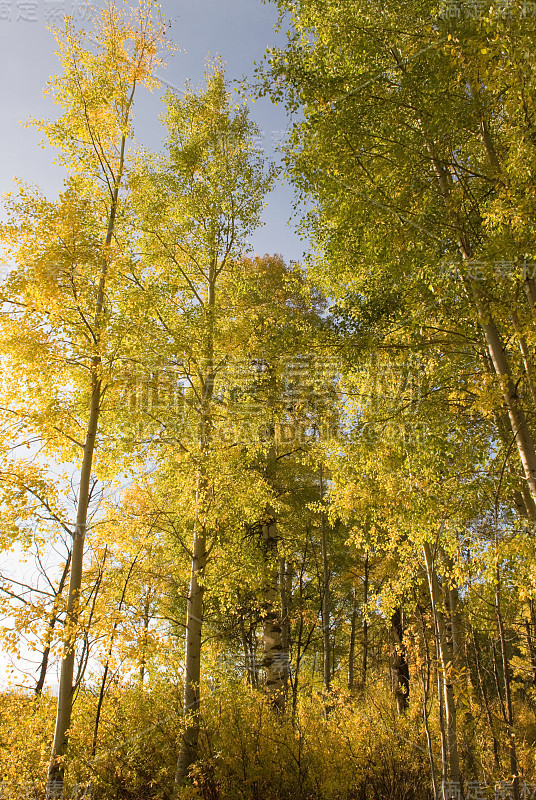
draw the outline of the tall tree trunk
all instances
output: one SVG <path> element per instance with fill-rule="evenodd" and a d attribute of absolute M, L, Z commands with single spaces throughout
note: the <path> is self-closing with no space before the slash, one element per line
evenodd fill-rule
<path fill-rule="evenodd" d="M 452 655 L 452 663 L 453 677 L 460 687 L 457 700 L 458 723 L 461 715 L 461 735 L 463 735 L 465 759 L 465 773 L 470 774 L 476 774 L 478 768 L 475 759 L 475 728 L 471 705 L 471 691 L 469 667 L 465 642 L 465 629 L 463 612 L 458 589 L 452 577 L 454 566 L 451 557 L 442 550 L 442 559 L 448 570 L 449 574 L 444 583 L 444 599 L 449 623 L 450 635 L 447 639 L 447 643 Z"/>
<path fill-rule="evenodd" d="M 473 642 L 475 663 L 480 692 L 481 695 L 492 740 L 494 764 L 497 769 L 500 765 L 499 756 L 499 744 L 495 732 L 492 715 L 483 677 L 478 645 L 474 629 L 472 629 L 472 638 Z"/>
<path fill-rule="evenodd" d="M 240 611 L 239 623 L 243 654 L 244 658 L 244 666 L 247 682 L 249 686 L 254 686 L 253 673 L 253 665 L 251 659 L 251 648 L 246 634 L 243 611 Z"/>
<path fill-rule="evenodd" d="M 517 315 L 516 311 L 511 311 L 511 318 L 513 326 L 519 346 L 527 379 L 527 381 L 534 408 L 536 409 L 536 372 L 525 335 L 524 335 L 521 323 Z"/>
<path fill-rule="evenodd" d="M 505 702 L 507 719 L 508 745 L 510 757 L 510 771 L 513 778 L 513 786 L 514 800 L 519 800 L 519 781 L 517 757 L 515 738 L 514 720 L 510 681 L 510 667 L 508 659 L 503 619 L 501 605 L 501 580 L 499 562 L 497 557 L 496 572 L 495 606 L 502 662 L 504 687 Z"/>
<path fill-rule="evenodd" d="M 438 649 L 438 657 L 441 668 L 441 678 L 444 700 L 447 745 L 448 751 L 448 780 L 461 787 L 461 781 L 457 737 L 457 730 L 456 707 L 453 683 L 452 654 L 449 650 L 444 613 L 440 610 L 439 605 L 441 594 L 439 584 L 435 570 L 432 552 L 429 544 L 426 541 L 423 545 L 434 624 Z"/>
<path fill-rule="evenodd" d="M 524 282 L 524 287 L 527 298 L 528 303 L 530 308 L 533 320 L 534 325 L 536 326 L 536 284 L 533 278 L 526 275 Z M 525 262 L 524 267 L 526 271 L 526 260 Z"/>
<path fill-rule="evenodd" d="M 442 777 L 442 794 L 443 800 L 446 796 L 446 789 L 449 779 L 449 767 L 448 744 L 447 732 L 445 722 L 445 706 L 443 685 L 443 679 L 441 671 L 439 655 L 439 644 L 436 621 L 434 619 L 435 629 L 435 636 L 437 660 L 436 679 L 437 677 L 438 711 L 440 733 L 441 751 Z"/>
<path fill-rule="evenodd" d="M 394 682 L 394 688 L 398 714 L 405 713 L 409 705 L 409 665 L 407 659 L 407 653 L 404 641 L 403 618 L 403 614 L 402 610 L 399 606 L 393 613 L 391 619 L 391 628 L 393 639 L 392 670 Z"/>
<path fill-rule="evenodd" d="M 102 390 L 101 357 L 98 351 L 101 334 L 105 323 L 104 308 L 106 280 L 108 271 L 108 255 L 114 234 L 120 188 L 122 183 L 126 148 L 126 135 L 121 138 L 119 162 L 109 213 L 106 237 L 104 244 L 105 248 L 96 299 L 93 332 L 97 353 L 91 358 L 90 371 L 90 394 L 89 413 L 83 450 L 75 527 L 73 534 L 71 564 L 65 632 L 64 652 L 61 667 L 55 729 L 47 781 L 46 798 L 61 798 L 63 793 L 64 771 L 64 757 L 68 743 L 68 734 L 72 713 L 74 664 L 76 653 L 76 638 L 79 619 L 79 607 L 83 568 L 84 543 L 87 530 L 87 520 L 91 491 L 91 475 L 99 421 Z M 125 115 L 125 126 L 129 118 L 134 95 L 133 87 Z"/>
<path fill-rule="evenodd" d="M 362 663 L 361 684 L 364 689 L 366 684 L 368 664 L 369 634 L 369 627 L 366 608 L 368 603 L 369 585 L 369 556 L 368 551 L 365 558 L 364 571 L 363 606 L 364 606 L 363 617 L 363 648 Z M 409 691 L 409 672 L 408 674 L 408 693 Z"/>
<path fill-rule="evenodd" d="M 187 783 L 189 770 L 197 755 L 200 723 L 199 711 L 200 707 L 201 647 L 204 613 L 204 588 L 203 583 L 207 558 L 207 529 L 203 520 L 210 501 L 210 486 L 202 468 L 198 471 L 196 493 L 196 508 L 191 556 L 191 565 L 187 607 L 185 643 L 184 689 L 183 706 L 184 728 L 180 744 L 175 773 L 175 795 L 180 794 L 180 788 Z M 214 336 L 217 269 L 216 256 L 211 256 L 207 281 L 207 300 L 204 309 L 207 325 L 207 334 L 205 342 L 205 359 L 206 369 L 202 379 L 199 425 L 199 447 L 201 458 L 209 452 L 213 424 L 211 407 L 214 391 L 215 374 L 214 367 Z"/>
<path fill-rule="evenodd" d="M 532 682 L 533 686 L 536 686 L 536 645 L 535 641 L 536 625 L 536 609 L 534 599 L 530 598 L 529 602 L 530 620 L 525 619 L 525 626 L 528 652 L 531 666 L 532 678 Z"/>
<path fill-rule="evenodd" d="M 322 562 L 322 620 L 323 642 L 323 681 L 326 692 L 330 692 L 331 688 L 331 659 L 330 636 L 330 576 L 327 543 L 327 522 L 325 513 L 322 510 L 321 517 L 321 540 Z M 319 471 L 320 485 L 320 501 L 323 502 L 324 491 L 323 474 L 322 464 Z"/>
<path fill-rule="evenodd" d="M 199 733 L 200 684 L 201 666 L 201 640 L 204 609 L 203 598 L 204 593 L 203 580 L 207 553 L 205 528 L 200 524 L 194 533 L 190 581 L 187 604 L 185 655 L 185 669 L 183 710 L 185 727 L 182 735 L 176 769 L 175 780 L 176 787 L 182 786 L 187 782 L 189 768 L 196 759 Z"/>
<path fill-rule="evenodd" d="M 518 515 L 534 521 L 536 520 L 536 503 L 526 483 L 522 482 L 519 490 L 514 489 L 513 496 L 513 501 Z M 508 420 L 505 415 L 497 412 L 495 415 L 495 419 L 497 430 L 505 451 L 507 453 L 513 444 L 509 441 L 508 430 L 509 425 Z M 508 461 L 507 467 L 510 475 L 517 480 L 516 471 L 512 464 Z M 488 358 L 484 360 L 490 374 L 493 372 Z"/>
<path fill-rule="evenodd" d="M 454 582 L 452 576 L 454 569 L 453 559 L 440 548 L 442 560 L 448 570 L 448 575 L 443 584 L 443 600 L 446 613 L 445 618 L 447 633 L 447 646 L 451 655 L 453 673 L 457 680 L 461 675 L 464 685 L 464 692 L 460 692 L 462 697 L 469 698 L 469 692 L 468 671 L 464 662 L 465 651 L 464 644 L 464 623 L 458 588 Z M 464 699 L 466 711 L 471 712 Z"/>
<path fill-rule="evenodd" d="M 497 661 L 496 644 L 494 640 L 490 638 L 490 651 L 492 660 L 494 680 L 496 692 L 502 715 L 504 721 L 507 725 L 507 714 L 503 696 L 503 691 L 500 682 L 499 669 Z"/>
<path fill-rule="evenodd" d="M 67 577 L 69 573 L 71 558 L 71 550 L 69 550 L 68 556 L 58 586 L 54 599 L 54 610 L 48 622 L 45 642 L 45 646 L 40 667 L 40 674 L 35 689 L 35 694 L 39 696 L 42 692 L 46 677 L 50 652 L 50 646 L 54 630 L 58 617 L 57 604 L 63 592 Z"/>
<path fill-rule="evenodd" d="M 500 379 L 501 389 L 509 420 L 512 433 L 515 439 L 528 487 L 534 501 L 536 501 L 536 450 L 516 388 L 511 377 L 505 353 L 505 349 L 493 320 L 487 307 L 481 291 L 476 281 L 471 281 L 471 287 L 479 318 L 480 325 L 483 331 L 495 372 Z"/>
<path fill-rule="evenodd" d="M 119 622 L 120 621 L 116 618 L 111 632 L 105 667 L 101 681 L 94 726 L 91 755 L 93 760 L 96 751 L 101 713 L 105 695 L 107 678 L 109 671 L 109 666 L 112 653 L 115 636 Z M 136 556 L 130 567 L 126 578 L 124 584 L 118 608 L 118 614 L 122 609 L 128 585 L 135 565 L 137 561 Z"/>
<path fill-rule="evenodd" d="M 501 389 L 511 428 L 523 467 L 527 484 L 533 498 L 536 502 L 536 451 L 523 408 L 514 385 L 506 357 L 505 348 L 485 297 L 477 280 L 461 275 L 468 298 L 472 298 L 494 370 L 500 381 Z M 452 205 L 452 175 L 437 156 L 435 146 L 425 135 L 425 141 L 437 179 L 439 194 L 443 199 L 447 213 L 457 237 L 457 244 L 460 255 L 464 261 L 470 260 L 473 255 L 471 244 L 457 211 Z M 527 294 L 530 303 L 532 288 L 525 282 L 529 290 Z"/>
<path fill-rule="evenodd" d="M 147 644 L 150 620 L 151 602 L 151 592 L 148 590 L 145 595 L 143 610 L 143 615 L 142 619 L 143 623 L 142 640 L 142 650 L 140 666 L 140 682 L 143 690 L 143 687 L 146 669 L 147 651 Z"/>
<path fill-rule="evenodd" d="M 453 662 L 456 669 L 461 669 L 462 665 L 461 661 L 464 652 L 463 645 L 463 619 L 460 604 L 458 588 L 449 581 L 447 589 L 448 609 L 450 624 L 452 647 Z M 449 558 L 448 563 L 449 568 L 452 567 L 452 562 Z"/>
<path fill-rule="evenodd" d="M 201 521 L 208 497 L 208 487 L 206 477 L 199 473 L 197 478 L 196 501 L 196 516 L 194 528 L 189 588 L 187 602 L 183 707 L 184 727 L 176 766 L 175 781 L 176 792 L 187 783 L 189 769 L 197 755 L 200 721 L 199 717 L 200 701 L 201 655 L 202 629 L 204 614 L 204 587 L 203 582 L 207 558 L 207 533 L 205 524 Z M 204 452 L 208 446 L 209 422 L 203 416 L 201 423 L 201 451 Z M 213 381 L 213 377 L 211 372 L 208 380 Z"/>
<path fill-rule="evenodd" d="M 83 567 L 83 557 L 90 492 L 91 471 L 100 410 L 101 380 L 98 374 L 99 364 L 98 359 L 93 359 L 92 368 L 92 389 L 90 413 L 85 443 L 80 481 L 77 515 L 72 547 L 72 557 L 65 628 L 66 634 L 60 676 L 55 729 L 51 758 L 48 775 L 46 793 L 47 798 L 61 798 L 63 793 L 64 771 L 64 757 L 68 742 L 68 732 L 71 720 L 73 693 L 73 679 L 76 650 L 77 631 L 80 610 L 79 606 Z"/>
<path fill-rule="evenodd" d="M 281 625 L 282 631 L 281 635 L 282 653 L 286 659 L 289 672 L 290 672 L 290 656 L 291 634 L 290 608 L 292 585 L 292 571 L 290 566 L 284 557 L 280 557 L 279 564 L 279 578 L 281 611 Z"/>
<path fill-rule="evenodd" d="M 351 690 L 354 688 L 354 673 L 355 651 L 356 634 L 358 615 L 357 590 L 355 585 L 352 592 L 352 609 L 351 618 L 350 639 L 348 665 L 348 689 Z"/>
<path fill-rule="evenodd" d="M 281 713 L 285 708 L 288 683 L 288 654 L 283 650 L 282 620 L 279 612 L 280 604 L 279 577 L 277 554 L 277 543 L 278 537 L 276 521 L 270 508 L 268 509 L 262 524 L 262 538 L 265 555 L 270 571 L 269 579 L 264 591 L 263 647 L 264 653 L 263 664 L 265 671 L 265 693 L 273 708 Z"/>
<path fill-rule="evenodd" d="M 421 632 L 422 644 L 425 658 L 424 663 L 421 667 L 422 705 L 423 722 L 425 730 L 432 785 L 434 800 L 439 800 L 439 796 L 435 768 L 435 762 L 429 720 L 430 711 L 428 706 L 431 680 L 431 662 L 428 641 L 426 635 L 424 616 L 422 608 L 418 607 L 418 612 L 421 625 Z"/>
<path fill-rule="evenodd" d="M 300 671 L 303 655 L 309 646 L 316 627 L 314 622 L 310 627 L 306 637 L 304 633 L 304 592 L 305 584 L 304 577 L 306 573 L 307 561 L 307 557 L 310 535 L 310 525 L 306 523 L 306 532 L 305 547 L 302 554 L 302 559 L 298 575 L 298 598 L 299 618 L 296 631 L 294 645 L 294 667 L 289 676 L 292 688 L 292 705 L 293 715 L 295 715 L 297 708 Z"/>

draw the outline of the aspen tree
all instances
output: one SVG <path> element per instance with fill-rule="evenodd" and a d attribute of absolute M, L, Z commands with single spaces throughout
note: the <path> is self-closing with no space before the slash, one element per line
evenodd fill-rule
<path fill-rule="evenodd" d="M 64 189 L 56 203 L 23 186 L 7 202 L 9 218 L 2 235 L 15 265 L 4 287 L 4 296 L 11 309 L 4 327 L 4 346 L 8 346 L 14 370 L 23 373 L 28 390 L 32 390 L 35 403 L 29 414 L 19 407 L 20 418 L 44 440 L 57 458 L 72 459 L 80 471 L 73 537 L 67 605 L 64 654 L 62 659 L 55 731 L 47 787 L 47 797 L 61 797 L 73 697 L 73 680 L 84 548 L 92 490 L 95 453 L 99 441 L 100 423 L 118 344 L 125 335 L 117 307 L 121 293 L 121 264 L 127 256 L 117 232 L 122 223 L 124 191 L 128 184 L 129 154 L 135 95 L 139 87 L 153 88 L 157 83 L 151 72 L 159 62 L 158 50 L 165 30 L 152 0 L 141 0 L 133 11 L 111 3 L 99 14 L 94 14 L 94 31 L 77 31 L 71 19 L 66 17 L 64 30 L 55 30 L 62 73 L 50 80 L 47 89 L 63 113 L 53 122 L 33 121 L 59 153 L 58 162 L 68 171 Z"/>

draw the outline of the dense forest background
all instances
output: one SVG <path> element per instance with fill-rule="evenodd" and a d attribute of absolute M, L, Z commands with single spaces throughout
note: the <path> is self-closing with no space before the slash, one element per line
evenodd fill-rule
<path fill-rule="evenodd" d="M 46 85 L 59 110 L 53 121 L 33 120 L 68 176 L 57 198 L 21 181 L 5 199 L 1 238 L 5 276 L 1 285 L 0 548 L 23 556 L 31 569 L 0 575 L 1 645 L 17 666 L 0 701 L 0 796 L 7 798 L 94 798 L 98 800 L 445 800 L 530 799 L 536 796 L 536 100 L 536 2 L 486 2 L 278 0 L 287 46 L 260 54 L 254 77 L 237 100 L 217 59 L 208 69 L 204 86 L 165 94 L 165 150 L 156 154 L 135 146 L 134 109 L 139 92 L 156 88 L 155 72 L 172 47 L 165 18 L 152 0 L 134 6 L 112 2 L 80 31 L 69 18 L 55 32 L 61 71 Z M 251 255 L 248 245 L 278 171 L 258 149 L 259 131 L 247 113 L 246 94 L 284 104 L 291 117 L 281 152 L 296 193 L 296 219 L 311 248 L 299 265 L 277 254 Z"/>

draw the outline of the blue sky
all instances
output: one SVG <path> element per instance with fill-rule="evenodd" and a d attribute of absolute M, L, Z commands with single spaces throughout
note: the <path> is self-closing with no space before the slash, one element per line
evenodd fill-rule
<path fill-rule="evenodd" d="M 89 21 L 89 8 L 86 0 L 0 0 L 0 111 L 1 127 L 0 192 L 9 191 L 15 176 L 27 182 L 38 184 L 47 194 L 53 195 L 61 185 L 62 171 L 52 164 L 53 152 L 39 147 L 40 135 L 35 131 L 21 126 L 20 122 L 32 117 L 50 117 L 55 115 L 54 105 L 41 94 L 47 79 L 58 71 L 58 62 L 54 54 L 55 42 L 46 25 L 47 19 L 59 25 L 64 13 L 69 13 L 81 27 Z M 277 10 L 274 4 L 255 0 L 162 0 L 161 5 L 165 17 L 172 22 L 171 35 L 179 50 L 159 74 L 166 82 L 180 91 L 188 80 L 195 87 L 202 84 L 206 56 L 221 56 L 230 82 L 253 74 L 253 61 L 260 61 L 267 46 L 283 42 L 283 34 L 276 34 Z M 285 183 L 268 197 L 269 205 L 264 216 L 265 226 L 255 234 L 251 244 L 259 254 L 279 252 L 287 260 L 301 260 L 303 245 L 287 223 L 291 215 L 292 190 Z M 252 116 L 260 127 L 266 157 L 277 158 L 273 144 L 287 128 L 289 121 L 283 108 L 262 99 L 250 105 Z M 137 107 L 136 134 L 139 141 L 152 149 L 159 148 L 162 132 L 158 117 L 162 110 L 160 102 L 161 92 L 139 96 Z M 89 5 L 100 9 L 104 3 L 99 0 Z"/>

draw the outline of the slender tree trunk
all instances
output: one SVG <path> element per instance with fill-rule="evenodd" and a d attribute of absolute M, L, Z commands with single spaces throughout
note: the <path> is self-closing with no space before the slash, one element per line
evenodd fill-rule
<path fill-rule="evenodd" d="M 485 688 L 478 646 L 474 629 L 473 628 L 472 633 L 476 671 L 481 695 L 492 740 L 492 743 L 495 767 L 499 768 L 499 744 L 496 736 L 489 702 Z"/>
<path fill-rule="evenodd" d="M 431 662 L 429 648 L 426 633 L 423 610 L 418 608 L 420 622 L 421 624 L 421 635 L 425 659 L 425 663 L 421 668 L 422 704 L 423 723 L 424 725 L 427 744 L 427 749 L 430 767 L 431 778 L 434 800 L 440 800 L 438 792 L 433 749 L 432 740 L 429 724 L 429 709 L 428 705 L 429 699 L 431 679 Z"/>
<path fill-rule="evenodd" d="M 452 577 L 454 565 L 452 559 L 442 551 L 442 558 L 450 574 L 445 581 L 445 606 L 449 622 L 450 632 L 450 641 L 447 637 L 447 644 L 451 650 L 453 678 L 460 686 L 457 701 L 458 722 L 460 729 L 460 733 L 463 737 L 465 758 L 464 766 L 467 774 L 477 774 L 477 765 L 475 759 L 475 727 L 471 704 L 471 688 L 469 667 L 465 642 L 465 623 L 458 589 Z"/>
<path fill-rule="evenodd" d="M 429 724 L 429 712 L 428 708 L 429 688 L 430 682 L 429 677 L 429 664 L 428 667 L 428 677 L 422 676 L 422 681 L 423 699 L 422 703 L 423 723 L 425 731 L 427 746 L 427 750 L 430 766 L 430 771 L 432 786 L 434 800 L 439 800 L 436 774 L 435 773 L 435 763 L 433 751 L 432 740 Z"/>
<path fill-rule="evenodd" d="M 40 674 L 35 689 L 35 694 L 39 696 L 42 692 L 46 677 L 50 652 L 50 645 L 57 620 L 58 619 L 57 604 L 63 592 L 67 577 L 69 573 L 71 558 L 71 552 L 69 549 L 68 557 L 55 594 L 54 603 L 54 611 L 48 622 L 45 647 L 43 653 L 40 669 Z"/>
<path fill-rule="evenodd" d="M 242 612 L 240 612 L 239 624 L 242 643 L 242 647 L 244 659 L 244 668 L 248 685 L 253 687 L 253 680 L 250 648 L 245 629 L 244 616 Z"/>
<path fill-rule="evenodd" d="M 84 546 L 90 493 L 91 470 L 100 409 L 101 381 L 97 375 L 98 363 L 93 359 L 93 378 L 90 413 L 85 443 L 80 481 L 77 515 L 72 547 L 72 557 L 65 628 L 64 652 L 61 667 L 55 730 L 46 790 L 47 798 L 61 798 L 63 793 L 64 766 L 63 759 L 68 745 L 68 733 L 72 716 L 73 680 L 79 612 L 80 591 L 82 579 Z"/>
<path fill-rule="evenodd" d="M 354 671 L 355 649 L 356 634 L 358 614 L 357 595 L 357 590 L 354 585 L 352 596 L 352 609 L 350 635 L 349 653 L 348 666 L 348 689 L 351 690 L 354 688 Z"/>
<path fill-rule="evenodd" d="M 363 619 L 363 646 L 362 665 L 361 684 L 364 689 L 366 684 L 368 664 L 369 634 L 369 625 L 368 623 L 366 607 L 368 603 L 369 585 L 369 556 L 367 552 L 365 560 L 364 571 L 363 606 L 364 604 Z M 409 691 L 409 672 L 408 674 L 408 693 Z"/>
<path fill-rule="evenodd" d="M 503 691 L 500 684 L 499 669 L 497 661 L 496 644 L 492 638 L 490 641 L 490 650 L 493 667 L 493 672 L 496 692 L 502 715 L 504 721 L 507 725 L 507 714 L 503 696 Z"/>
<path fill-rule="evenodd" d="M 511 428 L 523 467 L 527 484 L 533 498 L 536 502 L 536 450 L 517 391 L 511 376 L 504 347 L 500 335 L 478 281 L 462 276 L 468 297 L 472 297 L 494 370 L 500 381 L 501 389 Z M 452 225 L 457 235 L 458 249 L 463 261 L 472 259 L 472 250 L 469 239 L 456 210 L 452 204 L 452 176 L 437 156 L 434 145 L 425 135 L 425 141 L 438 182 L 439 193 L 443 200 Z M 526 281 L 525 286 L 529 288 L 527 295 L 530 303 L 532 296 L 532 287 Z"/>
<path fill-rule="evenodd" d="M 187 605 L 185 656 L 185 672 L 183 710 L 185 727 L 182 735 L 175 777 L 176 787 L 183 786 L 187 781 L 189 768 L 196 758 L 199 734 L 199 724 L 201 659 L 201 643 L 203 615 L 203 597 L 204 593 L 203 580 L 207 554 L 205 529 L 201 524 L 194 534 L 190 582 Z"/>
<path fill-rule="evenodd" d="M 501 590 L 500 569 L 498 560 L 497 558 L 496 571 L 496 580 L 495 603 L 498 630 L 502 661 L 504 688 L 506 712 L 507 716 L 508 744 L 510 756 L 510 771 L 513 777 L 513 782 L 514 800 L 519 800 L 519 780 L 515 736 L 513 708 L 511 695 L 510 678 L 510 668 L 508 659 L 503 619 L 501 605 Z"/>
<path fill-rule="evenodd" d="M 143 613 L 142 649 L 142 653 L 140 667 L 140 682 L 143 690 L 143 687 L 146 669 L 147 645 L 150 619 L 151 601 L 151 596 L 149 591 L 147 591 L 144 602 Z"/>
<path fill-rule="evenodd" d="M 187 783 L 189 770 L 197 755 L 200 724 L 200 689 L 202 628 L 204 616 L 204 587 L 203 583 L 207 558 L 207 530 L 203 520 L 210 501 L 210 492 L 207 478 L 202 469 L 198 472 L 196 492 L 196 505 L 187 609 L 185 645 L 184 691 L 183 706 L 184 727 L 177 760 L 175 776 L 175 795 L 179 794 L 180 788 Z M 210 260 L 207 283 L 207 301 L 204 309 L 207 323 L 207 334 L 205 344 L 205 358 L 206 370 L 202 381 L 199 426 L 199 447 L 201 458 L 209 451 L 213 426 L 211 405 L 214 392 L 214 337 L 217 267 L 216 258 L 214 254 Z"/>
<path fill-rule="evenodd" d="M 532 682 L 533 686 L 536 686 L 536 645 L 535 641 L 536 623 L 536 609 L 534 599 L 530 598 L 529 602 L 530 620 L 525 620 L 525 625 L 527 644 L 531 667 L 532 677 Z"/>
<path fill-rule="evenodd" d="M 513 495 L 513 499 L 518 515 L 534 521 L 536 520 L 536 503 L 526 483 L 522 482 L 519 490 L 514 490 Z M 506 453 L 513 444 L 509 441 L 508 432 L 509 423 L 507 418 L 502 414 L 496 412 L 495 417 L 497 430 Z M 510 462 L 508 462 L 508 472 L 516 479 L 516 471 Z M 492 375 L 493 371 L 490 365 L 487 369 Z M 488 364 L 489 360 L 485 358 L 485 363 Z"/>
<path fill-rule="evenodd" d="M 296 645 L 295 652 L 296 654 L 294 668 L 289 676 L 292 692 L 292 710 L 293 716 L 295 716 L 297 708 L 300 671 L 302 652 L 303 619 L 300 612 L 300 621 L 298 625 L 298 632 L 296 638 Z"/>
<path fill-rule="evenodd" d="M 446 797 L 446 789 L 449 779 L 449 768 L 448 741 L 445 723 L 445 708 L 443 684 L 439 655 L 439 643 L 437 629 L 437 623 L 436 626 L 435 637 L 436 641 L 437 663 L 437 677 L 438 708 L 441 748 L 442 778 L 442 798 Z"/>
<path fill-rule="evenodd" d="M 251 622 L 248 637 L 250 648 L 250 661 L 252 669 L 252 686 L 257 687 L 259 683 L 259 671 L 260 665 L 257 656 L 257 645 L 256 624 Z"/>
<path fill-rule="evenodd" d="M 464 619 L 458 589 L 451 577 L 454 569 L 454 565 L 451 557 L 441 550 L 442 559 L 450 576 L 445 580 L 443 588 L 444 606 L 446 611 L 447 633 L 447 646 L 450 652 L 454 679 L 463 681 L 463 690 L 459 694 L 460 708 L 464 710 L 466 719 L 469 723 L 472 718 L 469 702 L 470 693 L 469 674 L 466 661 L 464 664 L 465 650 L 464 644 L 465 640 Z"/>
<path fill-rule="evenodd" d="M 452 656 L 449 652 L 444 614 L 439 608 L 440 588 L 435 571 L 434 562 L 430 546 L 426 541 L 423 545 L 434 623 L 437 634 L 438 655 L 440 663 L 443 688 L 448 754 L 448 780 L 460 786 L 461 792 L 461 779 L 457 739 L 457 731 L 456 708 L 453 683 Z"/>
<path fill-rule="evenodd" d="M 98 596 L 102 582 L 105 564 L 108 551 L 107 547 L 105 547 L 102 560 L 96 580 L 87 601 L 91 600 L 91 606 L 87 621 L 84 627 L 83 638 L 83 644 L 76 677 L 73 683 L 73 704 L 76 697 L 75 693 L 79 688 L 84 676 L 88 664 L 90 647 L 89 646 L 89 632 L 91 628 Z"/>
<path fill-rule="evenodd" d="M 534 407 L 536 410 L 536 373 L 525 335 L 523 333 L 522 326 L 516 312 L 512 310 L 511 317 L 513 326 L 519 346 L 527 379 L 528 386 Z"/>
<path fill-rule="evenodd" d="M 515 439 L 528 487 L 534 501 L 536 501 L 536 452 L 534 444 L 516 388 L 512 380 L 506 358 L 504 346 L 476 281 L 471 281 L 471 287 L 478 313 L 480 324 L 486 340 L 490 357 L 494 366 L 495 372 L 500 380 L 503 397 L 510 423 L 511 429 Z"/>
<path fill-rule="evenodd" d="M 453 662 L 456 669 L 460 669 L 462 665 L 461 661 L 463 654 L 463 621 L 460 604 L 458 588 L 450 582 L 447 590 L 448 606 L 450 621 Z M 452 564 L 449 558 L 449 568 Z"/>
<path fill-rule="evenodd" d="M 187 783 L 189 768 L 196 758 L 198 745 L 200 722 L 199 714 L 200 704 L 201 647 L 204 612 L 204 587 L 203 582 L 207 557 L 207 534 L 205 526 L 201 521 L 201 508 L 206 505 L 208 490 L 206 478 L 199 472 L 197 481 L 196 498 L 196 517 L 194 529 L 189 589 L 187 601 L 183 711 L 184 725 L 176 768 L 175 779 L 176 792 Z M 203 416 L 201 423 L 201 452 L 205 451 L 208 445 L 208 422 Z"/>
<path fill-rule="evenodd" d="M 281 557 L 279 561 L 279 578 L 281 611 L 281 633 L 282 653 L 287 661 L 287 667 L 290 672 L 290 653 L 291 637 L 290 608 L 292 581 L 292 572 L 289 565 L 284 557 Z"/>
<path fill-rule="evenodd" d="M 113 645 L 118 624 L 117 618 L 111 632 L 105 667 L 101 682 L 95 720 L 92 744 L 92 759 L 95 757 L 101 713 L 106 689 L 106 684 L 109 671 L 109 665 L 113 649 Z M 126 594 L 127 589 L 137 558 L 132 562 L 127 575 L 118 607 L 118 613 L 121 612 Z"/>
<path fill-rule="evenodd" d="M 392 659 L 392 669 L 394 681 L 394 688 L 398 714 L 405 713 L 409 705 L 409 665 L 407 659 L 407 651 L 404 643 L 403 614 L 402 610 L 399 606 L 394 612 L 391 619 L 391 627 L 394 645 Z"/>
<path fill-rule="evenodd" d="M 282 621 L 278 610 L 280 605 L 279 574 L 277 563 L 277 526 L 272 511 L 268 509 L 262 524 L 262 537 L 267 561 L 271 568 L 270 578 L 264 592 L 263 648 L 264 652 L 263 665 L 265 669 L 265 693 L 273 708 L 281 713 L 285 708 L 288 683 L 288 654 L 283 651 Z"/>
<path fill-rule="evenodd" d="M 327 546 L 327 522 L 325 513 L 322 510 L 321 517 L 321 539 L 322 561 L 322 620 L 323 642 L 323 679 L 325 691 L 329 693 L 331 690 L 331 660 L 330 637 L 330 576 Z M 320 499 L 323 503 L 324 490 L 322 464 L 320 467 Z"/>
<path fill-rule="evenodd" d="M 34 690 L 36 696 L 40 696 L 42 693 L 48 667 L 48 663 L 50 652 L 50 646 L 51 645 L 47 644 L 43 651 L 42 659 L 40 667 L 40 672 L 39 677 Z M 49 624 L 48 635 L 52 635 L 54 627 Z M 55 624 L 56 619 L 54 619 Z"/>
<path fill-rule="evenodd" d="M 302 658 L 309 645 L 316 627 L 314 623 L 310 628 L 307 637 L 304 636 L 304 615 L 303 611 L 304 601 L 304 576 L 306 571 L 307 559 L 310 531 L 309 524 L 306 527 L 306 541 L 298 576 L 298 587 L 299 619 L 297 627 L 297 632 L 295 636 L 295 645 L 294 650 L 295 656 L 294 667 L 289 676 L 292 688 L 292 705 L 293 715 L 295 715 L 297 709 L 299 681 Z"/>
<path fill-rule="evenodd" d="M 101 333 L 105 322 L 104 313 L 105 290 L 108 267 L 108 254 L 114 233 L 118 202 L 125 160 L 126 138 L 123 134 L 121 141 L 119 163 L 109 214 L 104 253 L 95 306 L 94 331 L 97 353 L 92 357 L 90 367 L 90 395 L 89 414 L 83 451 L 76 518 L 71 555 L 71 567 L 65 628 L 66 632 L 60 678 L 55 729 L 46 789 L 46 798 L 61 798 L 63 793 L 64 769 L 64 758 L 68 743 L 68 732 L 72 716 L 73 680 L 81 585 L 82 581 L 84 545 L 87 528 L 87 520 L 91 491 L 91 474 L 99 421 L 102 390 L 101 359 L 98 349 Z M 129 117 L 134 94 L 133 86 L 125 117 L 125 123 Z"/>
<path fill-rule="evenodd" d="M 530 308 L 533 320 L 534 325 L 536 326 L 536 284 L 533 278 L 526 276 L 524 282 L 524 287 L 527 298 L 528 303 Z"/>

